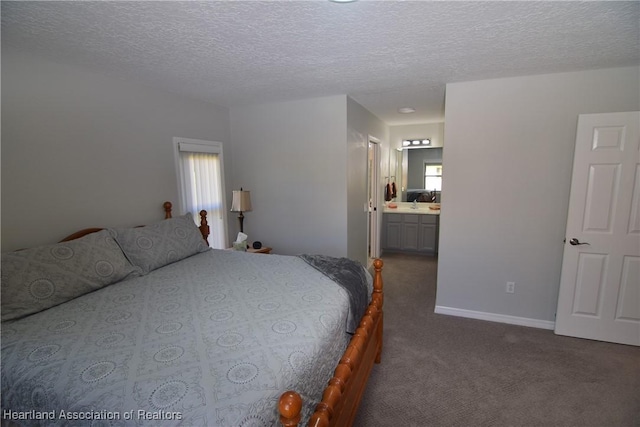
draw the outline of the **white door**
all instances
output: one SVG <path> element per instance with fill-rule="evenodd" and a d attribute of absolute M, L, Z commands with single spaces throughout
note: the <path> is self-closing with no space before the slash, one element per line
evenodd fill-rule
<path fill-rule="evenodd" d="M 557 334 L 640 346 L 640 112 L 579 115 L 568 216 L 566 237 L 555 328 Z"/>

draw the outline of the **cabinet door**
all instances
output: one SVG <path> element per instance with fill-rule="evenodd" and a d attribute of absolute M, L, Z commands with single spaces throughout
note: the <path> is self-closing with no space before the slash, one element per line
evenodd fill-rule
<path fill-rule="evenodd" d="M 420 219 L 420 223 L 422 224 L 426 224 L 433 225 L 437 224 L 437 218 L 439 218 L 435 215 L 422 215 Z"/>
<path fill-rule="evenodd" d="M 431 253 L 432 254 L 437 253 L 438 226 L 438 219 L 436 215 L 413 214 L 385 214 L 383 222 L 383 249 L 387 249 L 399 251 Z"/>
<path fill-rule="evenodd" d="M 387 222 L 386 229 L 386 248 L 393 249 L 401 249 L 401 236 L 402 222 Z"/>
<path fill-rule="evenodd" d="M 419 223 L 409 223 L 405 222 L 402 227 L 402 249 L 413 250 L 418 250 L 419 246 L 418 243 L 419 237 L 418 233 L 419 227 Z"/>
<path fill-rule="evenodd" d="M 419 249 L 421 251 L 432 252 L 436 252 L 436 242 L 437 228 L 435 224 L 420 224 L 419 237 L 420 244 Z"/>

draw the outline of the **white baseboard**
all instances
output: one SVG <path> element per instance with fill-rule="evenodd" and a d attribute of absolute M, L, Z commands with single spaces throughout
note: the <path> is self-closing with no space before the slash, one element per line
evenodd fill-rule
<path fill-rule="evenodd" d="M 437 314 L 442 314 L 488 321 L 531 327 L 543 329 L 554 330 L 555 326 L 555 322 L 529 318 L 519 317 L 507 315 L 476 311 L 442 306 L 436 306 L 434 312 Z"/>

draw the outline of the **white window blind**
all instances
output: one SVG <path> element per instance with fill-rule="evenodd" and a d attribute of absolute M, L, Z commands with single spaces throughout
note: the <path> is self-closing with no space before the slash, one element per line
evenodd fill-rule
<path fill-rule="evenodd" d="M 221 249 L 227 248 L 226 210 L 224 206 L 222 144 L 214 142 L 186 140 L 179 138 L 175 139 L 178 172 L 179 188 L 182 207 L 185 212 L 190 212 L 193 216 L 196 224 L 200 225 L 199 211 L 207 210 L 207 218 L 210 229 L 209 246 Z"/>

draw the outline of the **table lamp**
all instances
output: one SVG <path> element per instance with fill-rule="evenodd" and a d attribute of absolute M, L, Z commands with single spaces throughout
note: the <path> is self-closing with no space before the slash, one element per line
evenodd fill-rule
<path fill-rule="evenodd" d="M 240 232 L 243 232 L 243 223 L 244 217 L 243 212 L 247 212 L 252 210 L 250 195 L 250 191 L 244 191 L 241 186 L 241 190 L 233 190 L 233 195 L 231 211 L 234 212 L 239 212 Z"/>

